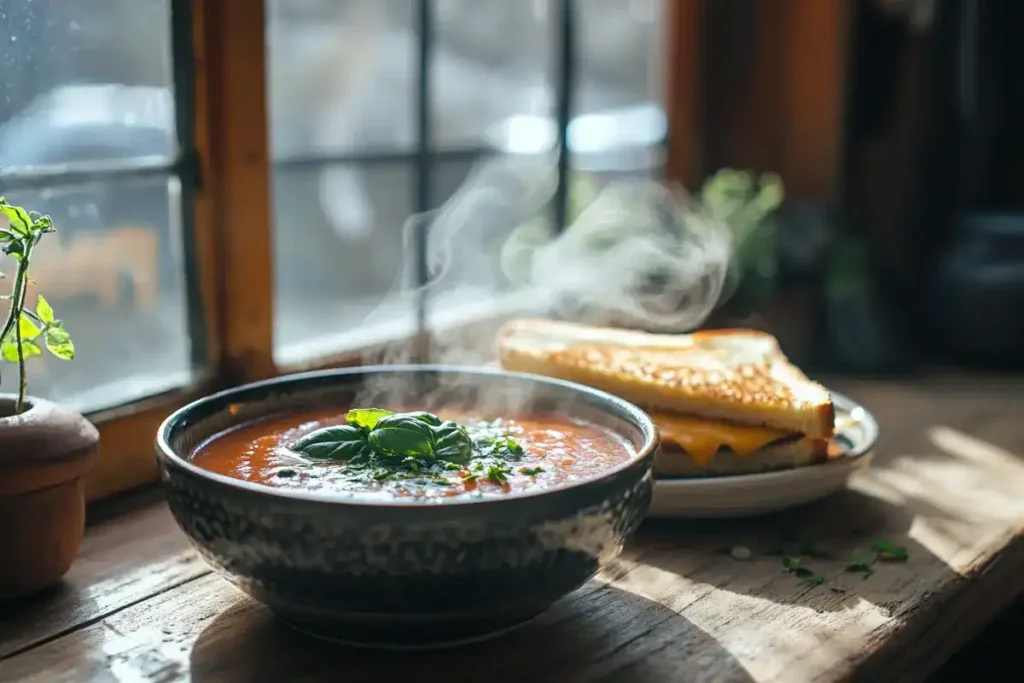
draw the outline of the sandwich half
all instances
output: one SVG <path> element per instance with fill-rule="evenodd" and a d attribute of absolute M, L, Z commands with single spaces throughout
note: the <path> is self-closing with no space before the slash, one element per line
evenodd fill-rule
<path fill-rule="evenodd" d="M 685 335 L 664 335 L 536 319 L 518 319 L 504 324 L 497 334 L 497 349 L 502 368 L 556 377 L 605 390 L 637 404 L 651 415 L 662 436 L 662 452 L 654 468 L 658 476 L 719 476 L 786 468 L 825 461 L 834 428 L 834 409 L 829 393 L 790 363 L 771 334 L 745 329 L 703 331 Z"/>

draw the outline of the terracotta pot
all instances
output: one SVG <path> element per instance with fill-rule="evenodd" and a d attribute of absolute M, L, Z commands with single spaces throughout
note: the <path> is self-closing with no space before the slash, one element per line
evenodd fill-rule
<path fill-rule="evenodd" d="M 83 476 L 97 460 L 99 435 L 95 427 L 79 413 L 51 402 L 33 398 L 27 399 L 28 410 L 14 416 L 14 396 L 0 393 L 0 554 L 4 559 L 0 564 L 0 599 L 24 597 L 55 584 L 61 580 L 75 559 L 84 530 L 85 504 Z"/>

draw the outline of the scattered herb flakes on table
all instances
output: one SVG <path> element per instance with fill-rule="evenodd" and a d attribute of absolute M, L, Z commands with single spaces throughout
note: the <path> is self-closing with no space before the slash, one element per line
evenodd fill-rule
<path fill-rule="evenodd" d="M 791 574 L 814 587 L 826 583 L 826 578 L 807 563 L 806 559 L 829 559 L 830 555 L 818 545 L 796 544 L 764 554 L 770 556 L 781 556 L 782 571 Z M 895 544 L 887 540 L 880 540 L 873 543 L 869 549 L 856 549 L 844 569 L 844 573 L 861 575 L 865 579 L 874 573 L 876 563 L 881 562 L 897 563 L 908 561 L 909 555 L 906 548 Z M 746 545 L 736 544 L 729 549 L 729 553 L 736 561 L 749 561 L 756 558 L 754 552 Z M 833 586 L 829 589 L 836 593 L 846 593 L 847 589 Z"/>

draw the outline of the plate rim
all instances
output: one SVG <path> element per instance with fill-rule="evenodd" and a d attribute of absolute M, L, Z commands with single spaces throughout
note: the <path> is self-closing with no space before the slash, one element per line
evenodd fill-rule
<path fill-rule="evenodd" d="M 759 483 L 769 483 L 780 480 L 791 479 L 798 473 L 819 471 L 823 468 L 831 468 L 854 469 L 859 462 L 872 455 L 878 440 L 880 430 L 877 421 L 871 411 L 858 402 L 843 394 L 829 389 L 829 394 L 836 409 L 850 414 L 858 409 L 863 411 L 863 416 L 859 423 L 864 426 L 865 434 L 864 438 L 852 448 L 840 456 L 824 462 L 772 471 L 702 477 L 655 477 L 655 486 L 674 489 L 699 487 L 704 488 L 716 486 L 732 486 Z"/>

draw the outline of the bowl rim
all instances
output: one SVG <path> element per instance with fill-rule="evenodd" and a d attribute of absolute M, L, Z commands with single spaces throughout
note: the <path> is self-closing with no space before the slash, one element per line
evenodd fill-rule
<path fill-rule="evenodd" d="M 158 461 L 164 459 L 194 476 L 234 489 L 278 499 L 333 505 L 388 509 L 447 509 L 469 505 L 492 505 L 516 502 L 599 485 L 653 457 L 660 445 L 660 434 L 651 417 L 636 405 L 607 392 L 584 385 L 547 376 L 479 366 L 466 366 L 443 364 L 408 364 L 382 365 L 378 364 L 293 373 L 232 387 L 195 400 L 176 410 L 163 421 L 157 431 L 155 444 Z M 411 372 L 446 374 L 470 374 L 478 376 L 517 379 L 588 395 L 605 406 L 597 406 L 614 415 L 616 410 L 642 432 L 643 442 L 628 459 L 591 477 L 550 487 L 541 487 L 494 497 L 464 498 L 429 503 L 397 499 L 389 501 L 371 500 L 352 495 L 279 488 L 215 473 L 193 464 L 189 458 L 180 455 L 170 446 L 169 437 L 177 422 L 201 406 L 225 401 L 243 394 L 261 389 L 292 385 L 315 379 L 334 378 L 342 379 L 361 375 Z"/>

